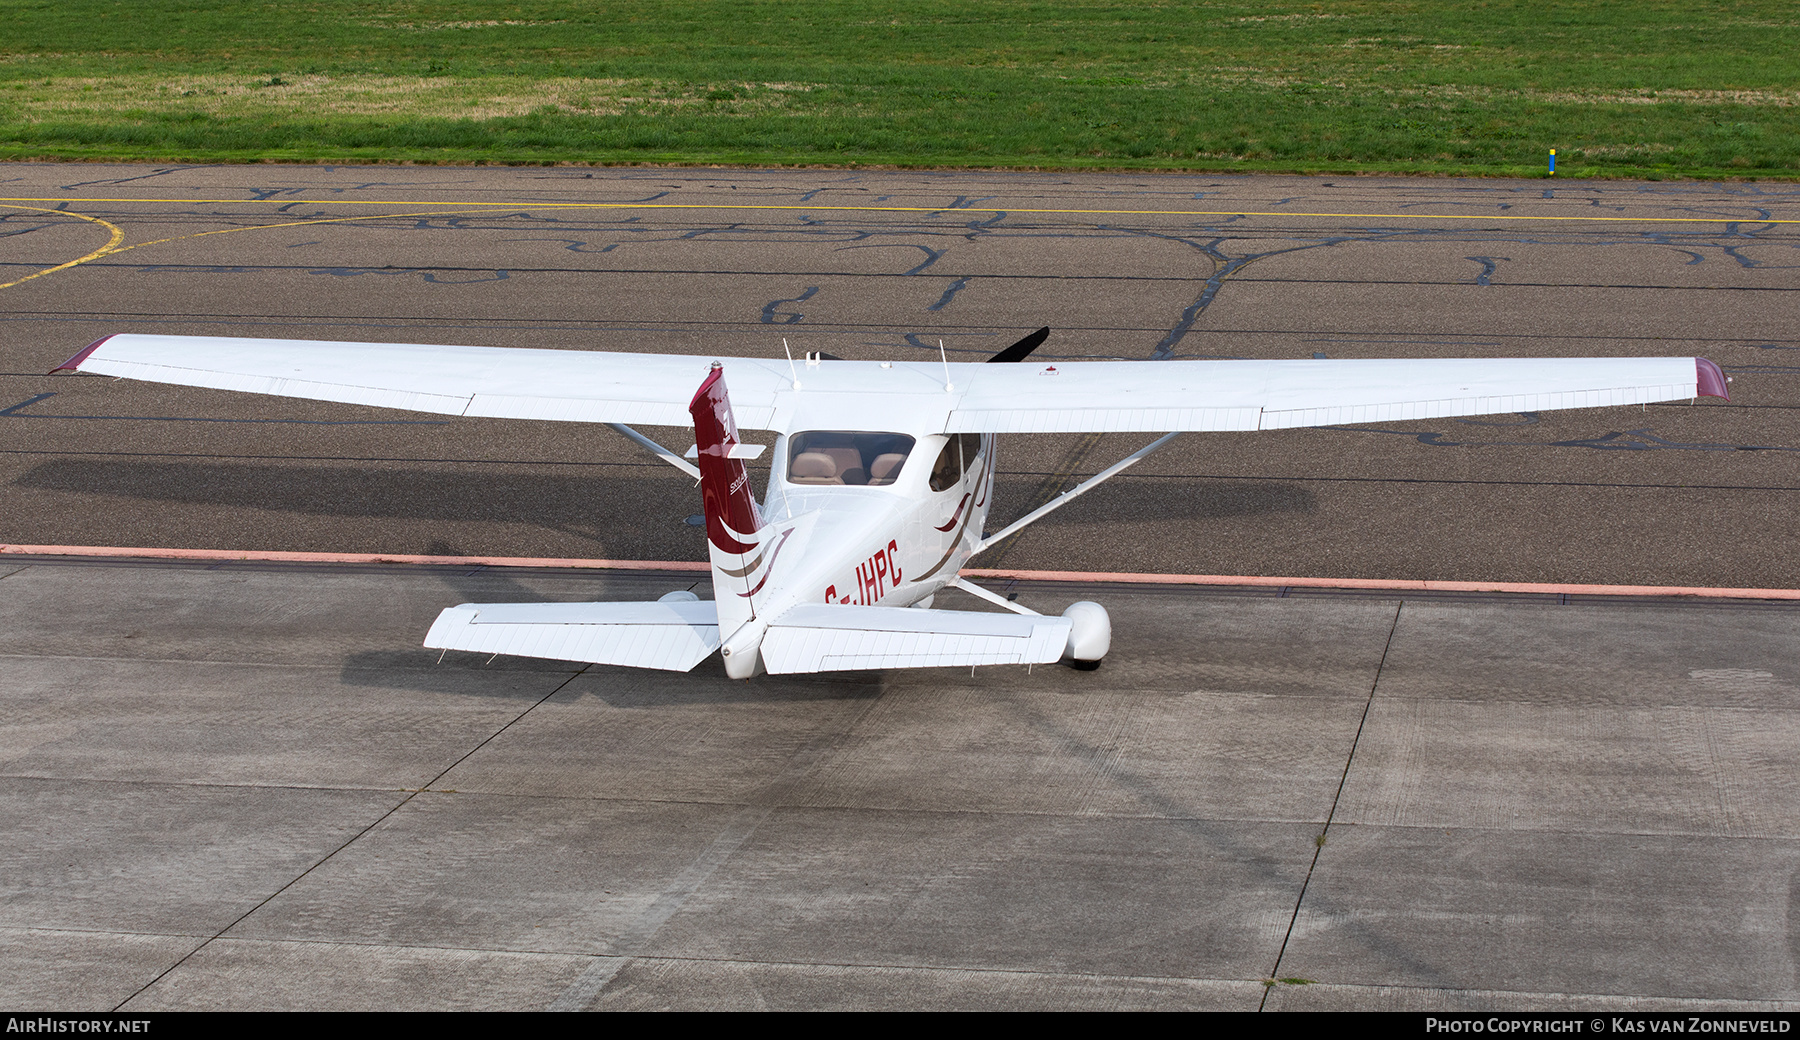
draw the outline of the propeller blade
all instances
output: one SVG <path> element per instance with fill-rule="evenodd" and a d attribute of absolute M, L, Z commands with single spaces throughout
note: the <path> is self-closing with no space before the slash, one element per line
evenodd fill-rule
<path fill-rule="evenodd" d="M 1023 361 L 1039 346 L 1047 340 L 1051 330 L 1046 326 L 1026 336 L 988 359 L 989 363 L 1010 363 Z"/>

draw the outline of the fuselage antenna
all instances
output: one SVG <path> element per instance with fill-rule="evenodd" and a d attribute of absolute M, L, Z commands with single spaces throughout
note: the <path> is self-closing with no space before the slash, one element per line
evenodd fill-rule
<path fill-rule="evenodd" d="M 798 377 L 791 351 L 789 347 L 787 339 L 784 337 L 782 341 L 790 368 L 790 373 L 792 377 L 792 386 L 795 391 L 802 390 L 802 385 Z"/>
<path fill-rule="evenodd" d="M 946 392 L 954 392 L 954 386 L 951 380 L 944 344 L 940 337 L 940 357 L 943 363 L 946 382 L 945 386 Z"/>

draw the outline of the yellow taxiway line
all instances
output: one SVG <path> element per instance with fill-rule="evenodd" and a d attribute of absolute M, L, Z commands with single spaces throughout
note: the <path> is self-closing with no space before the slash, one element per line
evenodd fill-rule
<path fill-rule="evenodd" d="M 147 246 L 227 233 L 318 224 L 398 218 L 438 217 L 506 210 L 570 209 L 575 210 L 666 210 L 883 213 L 968 213 L 1097 216 L 1263 217 L 1413 221 L 1537 221 L 1705 224 L 1740 223 L 1771 224 L 1800 224 L 1800 218 L 1702 217 L 1481 214 L 1387 214 L 1233 210 L 1213 211 L 1048 208 L 941 207 L 619 202 L 481 202 L 443 203 L 453 209 L 310 219 L 205 231 L 121 246 L 125 231 L 110 222 L 62 207 L 83 204 L 195 205 L 291 205 L 413 207 L 432 205 L 418 201 L 283 198 L 279 199 L 191 199 L 0 197 L 0 207 L 65 215 L 104 226 L 113 233 L 108 245 L 83 256 L 0 285 L 0 290 L 104 257 Z M 57 209 L 27 204 L 43 202 L 60 203 Z"/>
<path fill-rule="evenodd" d="M 1557 221 L 1651 223 L 1726 223 L 1797 224 L 1800 218 L 1764 218 L 1744 216 L 1698 217 L 1497 214 L 1420 214 L 1229 210 L 1213 211 L 1052 208 L 804 205 L 768 204 L 605 202 L 463 202 L 442 204 L 483 209 L 592 209 L 914 213 L 950 212 L 1111 216 L 1175 216 L 1315 218 L 1320 219 Z M 421 206 L 433 203 L 417 201 L 284 198 L 255 199 L 40 198 L 0 198 L 0 203 L 19 202 L 101 203 L 114 204 L 239 205 L 297 204 L 375 206 Z"/>
<path fill-rule="evenodd" d="M 11 287 L 33 279 L 78 265 L 118 251 L 125 234 L 122 228 L 99 218 L 64 210 L 48 209 L 41 207 L 17 205 L 7 205 L 2 208 L 29 210 L 71 216 L 107 227 L 111 232 L 111 237 L 106 245 L 77 259 L 49 267 L 10 282 L 0 284 L 0 289 Z"/>
<path fill-rule="evenodd" d="M 112 230 L 112 236 L 107 245 L 74 260 L 52 266 L 7 283 L 0 283 L 0 290 L 97 259 L 144 247 L 219 234 L 318 224 L 384 219 L 453 216 L 485 211 L 460 209 L 421 212 L 372 214 L 357 216 L 312 219 L 218 229 L 175 236 L 122 246 L 124 230 L 102 219 L 66 210 L 21 205 L 0 201 L 0 208 L 21 209 L 70 216 L 102 225 Z"/>

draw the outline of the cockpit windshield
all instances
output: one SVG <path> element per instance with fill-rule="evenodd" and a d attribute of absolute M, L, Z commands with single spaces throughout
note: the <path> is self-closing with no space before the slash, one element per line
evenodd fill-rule
<path fill-rule="evenodd" d="M 892 433 L 833 431 L 809 431 L 791 435 L 788 443 L 787 482 L 801 485 L 859 485 L 876 486 L 894 483 L 915 443 L 913 437 Z"/>

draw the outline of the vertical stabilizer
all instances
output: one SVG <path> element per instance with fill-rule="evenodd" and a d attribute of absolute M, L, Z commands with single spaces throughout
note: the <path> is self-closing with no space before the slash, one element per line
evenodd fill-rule
<path fill-rule="evenodd" d="M 720 364 L 716 362 L 689 405 L 694 424 L 706 526 L 720 634 L 725 639 L 754 616 L 751 580 L 756 577 L 763 561 L 761 513 L 753 497 L 747 467 L 734 449 L 740 444 Z"/>

